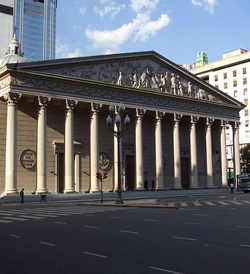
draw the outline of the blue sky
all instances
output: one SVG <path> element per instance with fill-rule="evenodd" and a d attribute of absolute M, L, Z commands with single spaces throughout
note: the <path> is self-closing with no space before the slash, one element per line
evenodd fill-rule
<path fill-rule="evenodd" d="M 250 21 L 249 17 L 250 5 L 250 0 L 71 0 L 58 0 L 57 15 L 57 58 L 61 58 L 98 55 L 113 53 L 119 53 L 145 51 L 153 50 L 174 62 L 180 64 L 192 64 L 196 59 L 197 52 L 207 52 L 210 63 L 222 59 L 223 53 L 240 48 L 250 50 Z"/>

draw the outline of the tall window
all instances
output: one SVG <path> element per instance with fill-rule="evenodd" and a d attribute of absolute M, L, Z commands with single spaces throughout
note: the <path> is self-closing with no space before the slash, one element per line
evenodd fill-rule
<path fill-rule="evenodd" d="M 219 86 L 217 85 L 215 85 L 215 88 L 219 88 Z"/>
<path fill-rule="evenodd" d="M 235 69 L 233 72 L 233 77 L 236 77 L 237 75 L 237 71 Z"/>
<path fill-rule="evenodd" d="M 224 73 L 223 75 L 224 79 L 227 79 L 227 73 Z"/>
<path fill-rule="evenodd" d="M 237 97 L 238 95 L 238 93 L 236 89 L 234 92 L 234 97 Z"/>
<path fill-rule="evenodd" d="M 248 95 L 248 92 L 247 88 L 244 88 L 243 93 L 245 96 Z"/>
<path fill-rule="evenodd" d="M 247 78 L 243 78 L 243 85 L 246 85 L 247 83 Z"/>
<path fill-rule="evenodd" d="M 249 113 L 248 115 L 248 110 L 245 110 L 245 117 L 248 117 Z"/>
<path fill-rule="evenodd" d="M 247 107 L 248 103 L 248 99 L 244 99 L 244 103 Z"/>
<path fill-rule="evenodd" d="M 234 80 L 233 83 L 233 87 L 237 87 L 237 80 Z"/>
<path fill-rule="evenodd" d="M 245 73 L 246 75 L 247 70 L 248 69 L 244 68 L 242 70 L 244 75 Z"/>
<path fill-rule="evenodd" d="M 249 120 L 246 120 L 245 123 L 245 127 L 248 127 L 249 125 Z"/>
<path fill-rule="evenodd" d="M 218 81 L 218 75 L 215 75 L 214 78 L 215 81 Z"/>

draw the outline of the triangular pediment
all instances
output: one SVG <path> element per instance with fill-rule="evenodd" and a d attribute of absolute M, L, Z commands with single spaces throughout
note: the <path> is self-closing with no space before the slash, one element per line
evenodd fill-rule
<path fill-rule="evenodd" d="M 204 100 L 233 105 L 242 106 L 240 102 L 220 91 L 189 72 L 185 69 L 153 51 L 145 52 L 107 55 L 54 60 L 19 64 L 19 69 L 23 69 L 31 71 L 37 71 L 47 73 L 45 74 L 60 75 L 66 77 L 73 77 L 93 80 L 121 86 L 128 86 L 132 88 L 143 88 L 156 90 L 160 93 L 164 93 L 184 97 L 195 98 L 199 100 Z"/>

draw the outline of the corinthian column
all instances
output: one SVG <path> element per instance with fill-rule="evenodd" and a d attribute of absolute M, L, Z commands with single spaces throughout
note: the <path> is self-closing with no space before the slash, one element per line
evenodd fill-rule
<path fill-rule="evenodd" d="M 206 142 L 206 165 L 207 169 L 206 180 L 206 188 L 210 188 L 214 186 L 213 179 L 213 168 L 212 149 L 212 139 L 211 128 L 212 124 L 214 121 L 214 119 L 208 118 L 206 118 L 205 130 Z"/>
<path fill-rule="evenodd" d="M 78 102 L 73 100 L 66 99 L 66 108 L 65 129 L 65 187 L 64 192 L 67 193 L 71 193 L 75 191 L 74 182 L 74 111 L 76 106 Z"/>
<path fill-rule="evenodd" d="M 38 118 L 37 141 L 37 188 L 36 192 L 39 193 L 47 192 L 47 106 L 51 98 L 40 96 L 38 96 L 38 103 L 39 107 Z"/>
<path fill-rule="evenodd" d="M 4 192 L 7 194 L 16 193 L 17 191 L 17 104 L 21 97 L 21 94 L 20 94 L 9 92 L 4 95 L 7 105 L 7 118 L 6 141 L 6 154 L 5 159 L 6 157 L 5 164 L 5 188 Z"/>
<path fill-rule="evenodd" d="M 162 189 L 164 188 L 163 175 L 163 161 L 162 142 L 162 120 L 165 114 L 166 113 L 158 111 L 156 112 L 155 123 L 155 153 L 156 173 L 156 189 Z"/>
<path fill-rule="evenodd" d="M 172 119 L 173 125 L 173 145 L 174 163 L 174 176 L 173 189 L 180 189 L 182 188 L 181 181 L 181 167 L 180 148 L 180 141 L 179 124 L 180 120 L 182 117 L 182 115 L 180 114 L 175 114 L 177 113 L 173 114 L 173 121 Z"/>
<path fill-rule="evenodd" d="M 233 128 L 234 146 L 234 161 L 235 177 L 236 179 L 236 175 L 241 173 L 240 166 L 240 156 L 239 139 L 239 129 L 240 123 L 238 122 L 234 122 L 233 124 Z"/>
<path fill-rule="evenodd" d="M 191 116 L 190 119 L 190 139 L 191 165 L 190 185 L 189 187 L 192 188 L 198 188 L 198 169 L 197 164 L 198 166 L 197 159 L 197 151 L 196 132 L 196 124 L 199 118 L 200 117 L 195 116 Z"/>
<path fill-rule="evenodd" d="M 221 182 L 222 186 L 226 186 L 227 184 L 227 166 L 226 149 L 226 136 L 225 127 L 227 123 L 227 121 L 221 120 L 220 128 L 221 130 L 220 135 L 221 153 Z"/>
<path fill-rule="evenodd" d="M 143 115 L 145 114 L 145 110 L 141 109 L 136 109 L 135 124 L 135 140 L 136 160 L 136 190 L 143 190 L 144 188 L 144 169 L 143 150 L 143 140 L 142 121 Z"/>
<path fill-rule="evenodd" d="M 93 192 L 98 191 L 100 190 L 99 186 L 99 182 L 96 176 L 96 173 L 99 172 L 99 133 L 98 118 L 98 114 L 100 109 L 102 105 L 101 105 L 97 103 L 91 103 L 91 108 L 90 129 L 90 191 Z"/>

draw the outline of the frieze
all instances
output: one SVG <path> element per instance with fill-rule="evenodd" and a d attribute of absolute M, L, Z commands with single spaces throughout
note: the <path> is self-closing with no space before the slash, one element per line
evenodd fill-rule
<path fill-rule="evenodd" d="M 34 79 L 27 79 L 22 77 L 18 77 L 16 83 L 22 83 L 22 86 L 25 82 L 25 87 L 33 89 L 39 88 L 40 89 L 42 88 L 48 95 L 48 90 L 52 98 L 54 93 L 63 97 L 68 96 L 75 97 L 80 101 L 85 99 L 104 102 L 104 100 L 113 101 L 122 101 L 127 104 L 137 106 L 142 105 L 148 108 L 173 112 L 190 113 L 190 112 L 198 115 L 203 114 L 202 116 L 207 115 L 207 116 L 211 115 L 217 117 L 226 117 L 234 120 L 239 118 L 238 110 L 230 108 L 225 108 L 221 106 L 199 104 L 199 101 L 194 102 L 190 100 L 184 100 L 179 96 L 179 100 L 176 98 L 164 97 L 152 97 L 152 95 L 148 96 L 144 93 L 134 93 L 118 92 L 114 90 L 107 90 L 95 88 L 80 86 L 80 84 L 70 84 L 58 82 L 54 82 L 52 90 L 51 86 L 50 81 L 46 81 Z"/>

